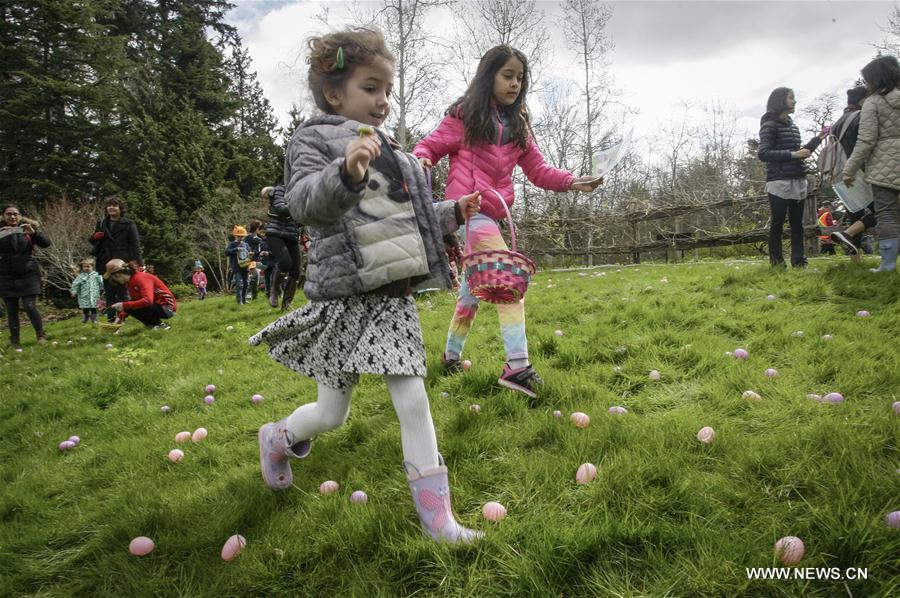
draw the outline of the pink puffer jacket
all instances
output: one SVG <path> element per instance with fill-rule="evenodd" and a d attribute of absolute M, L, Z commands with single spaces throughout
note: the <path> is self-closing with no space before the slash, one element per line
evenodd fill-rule
<path fill-rule="evenodd" d="M 413 151 L 417 157 L 426 158 L 436 164 L 444 155 L 449 155 L 450 166 L 445 195 L 447 199 L 455 199 L 475 191 L 482 191 L 482 213 L 498 221 L 506 219 L 505 212 L 496 195 L 489 190 L 493 189 L 500 193 L 509 208 L 514 204 L 512 173 L 517 163 L 531 182 L 541 188 L 553 191 L 568 191 L 574 177 L 571 173 L 548 165 L 530 135 L 524 152 L 514 141 L 501 145 L 494 143 L 469 146 L 464 143 L 465 132 L 462 120 L 447 114 L 435 130 L 417 144 Z M 495 109 L 494 114 L 497 127 L 497 140 L 502 139 L 503 125 Z"/>

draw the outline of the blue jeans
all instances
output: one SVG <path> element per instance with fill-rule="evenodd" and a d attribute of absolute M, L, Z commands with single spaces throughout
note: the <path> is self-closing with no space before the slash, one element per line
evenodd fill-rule
<path fill-rule="evenodd" d="M 244 269 L 245 270 L 237 270 L 233 271 L 233 281 L 237 303 L 240 304 L 246 303 L 246 293 L 248 285 L 248 270 Z"/>

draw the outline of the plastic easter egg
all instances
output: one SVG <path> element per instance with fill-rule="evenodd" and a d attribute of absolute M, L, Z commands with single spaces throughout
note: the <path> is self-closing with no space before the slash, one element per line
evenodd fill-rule
<path fill-rule="evenodd" d="M 896 529 L 900 529 L 900 511 L 894 511 L 887 514 L 885 518 L 886 524 L 891 527 Z"/>
<path fill-rule="evenodd" d="M 204 397 L 204 402 L 208 405 L 212 405 L 215 401 L 215 397 L 212 395 L 208 395 Z"/>
<path fill-rule="evenodd" d="M 195 430 L 191 436 L 192 441 L 195 443 L 199 442 L 204 439 L 208 436 L 208 431 L 202 427 Z"/>
<path fill-rule="evenodd" d="M 251 402 L 255 404 L 264 401 L 264 397 L 262 395 L 258 394 L 254 394 L 251 398 Z"/>
<path fill-rule="evenodd" d="M 804 336 L 804 332 L 800 330 L 799 330 L 791 333 L 791 337 L 799 338 Z"/>
<path fill-rule="evenodd" d="M 594 480 L 597 474 L 596 466 L 590 463 L 583 463 L 578 469 L 576 473 L 576 482 L 581 485 L 585 485 Z"/>
<path fill-rule="evenodd" d="M 563 415 L 562 411 L 558 410 L 554 410 L 553 413 L 554 418 L 555 418 L 559 419 L 563 417 Z"/>
<path fill-rule="evenodd" d="M 153 540 L 148 537 L 140 536 L 133 538 L 129 544 L 129 553 L 135 556 L 145 556 L 154 550 L 155 544 Z"/>
<path fill-rule="evenodd" d="M 106 349 L 108 350 L 113 349 L 113 347 L 112 343 L 107 343 L 105 346 Z"/>
<path fill-rule="evenodd" d="M 752 390 L 747 390 L 742 393 L 742 398 L 750 400 L 761 400 L 762 397 L 759 394 Z"/>
<path fill-rule="evenodd" d="M 840 403 L 844 401 L 844 397 L 839 393 L 835 392 L 832 392 L 827 394 L 822 397 L 821 402 L 825 403 L 834 404 Z"/>
<path fill-rule="evenodd" d="M 77 447 L 80 443 L 80 437 L 76 435 L 75 435 L 68 437 L 68 441 L 73 443 Z"/>
<path fill-rule="evenodd" d="M 350 497 L 350 502 L 358 504 L 363 504 L 367 503 L 368 499 L 367 494 L 361 490 L 357 490 L 352 493 Z"/>
<path fill-rule="evenodd" d="M 731 351 L 727 351 L 723 354 L 728 357 L 733 357 L 733 353 Z"/>
<path fill-rule="evenodd" d="M 170 413 L 171 411 L 171 407 L 167 405 L 163 405 L 162 407 L 161 405 L 160 411 L 164 414 Z"/>
<path fill-rule="evenodd" d="M 480 413 L 481 409 L 480 405 L 476 404 L 473 404 L 469 406 L 469 410 L 475 413 Z"/>
<path fill-rule="evenodd" d="M 216 390 L 216 386 L 213 384 L 208 384 L 205 388 L 205 392 L 208 394 L 214 394 Z"/>
<path fill-rule="evenodd" d="M 53 346 L 58 346 L 58 341 L 52 341 L 51 344 Z"/>
<path fill-rule="evenodd" d="M 777 299 L 776 295 L 772 294 L 770 294 L 766 297 L 768 301 L 774 301 Z"/>
<path fill-rule="evenodd" d="M 74 443 L 71 442 L 67 440 L 59 443 L 58 448 L 59 452 L 65 452 L 69 450 L 75 446 Z"/>
<path fill-rule="evenodd" d="M 621 406 L 612 406 L 608 409 L 608 413 L 616 415 L 623 415 L 628 413 L 627 409 Z"/>
<path fill-rule="evenodd" d="M 561 330 L 555 330 L 554 335 L 558 337 L 562 337 L 563 335 L 563 331 Z"/>
<path fill-rule="evenodd" d="M 570 420 L 576 427 L 583 428 L 587 428 L 590 423 L 590 419 L 588 415 L 582 412 L 573 412 L 570 416 Z"/>
<path fill-rule="evenodd" d="M 461 365 L 464 370 L 469 370 L 472 366 L 472 362 L 469 360 L 463 360 Z"/>
<path fill-rule="evenodd" d="M 769 378 L 773 378 L 778 377 L 779 373 L 776 369 L 772 368 L 767 368 L 764 373 L 765 377 Z"/>
<path fill-rule="evenodd" d="M 830 334 L 826 334 L 822 336 L 822 340 L 825 341 L 829 341 L 833 340 L 833 336 Z"/>
<path fill-rule="evenodd" d="M 221 558 L 225 561 L 230 561 L 240 555 L 246 545 L 246 540 L 242 535 L 235 534 L 228 538 L 221 551 Z"/>
<path fill-rule="evenodd" d="M 449 398 L 449 393 L 445 391 L 444 391 L 440 393 L 441 398 Z"/>
<path fill-rule="evenodd" d="M 178 463 L 182 461 L 184 457 L 184 453 L 179 449 L 172 449 L 168 454 L 169 460 L 174 463 Z"/>
<path fill-rule="evenodd" d="M 814 400 L 818 402 L 822 402 L 822 397 L 819 395 L 814 393 L 810 393 L 806 395 L 806 399 Z"/>
<path fill-rule="evenodd" d="M 72 345 L 73 343 L 73 341 L 71 340 L 69 340 L 65 343 L 68 345 Z M 21 352 L 21 348 L 18 348 L 17 351 L 20 352 Z"/>
<path fill-rule="evenodd" d="M 226 326 L 226 331 L 230 331 L 228 332 L 234 331 L 234 326 L 230 325 Z"/>
<path fill-rule="evenodd" d="M 485 519 L 494 522 L 498 522 L 504 519 L 507 514 L 506 508 L 498 502 L 492 501 L 484 504 L 482 508 L 482 513 Z"/>
<path fill-rule="evenodd" d="M 860 310 L 856 312 L 856 316 L 861 318 L 865 318 L 870 316 L 871 315 L 869 311 L 865 310 Z"/>
<path fill-rule="evenodd" d="M 188 441 L 191 437 L 191 433 L 187 431 L 183 431 L 176 434 L 175 439 L 176 443 L 180 443 Z"/>
<path fill-rule="evenodd" d="M 745 360 L 749 357 L 749 352 L 742 348 L 736 348 L 733 353 L 734 359 Z"/>
<path fill-rule="evenodd" d="M 900 415 L 900 401 L 897 401 L 892 404 L 892 408 L 895 415 Z"/>
<path fill-rule="evenodd" d="M 648 375 L 649 379 L 656 381 L 660 380 L 661 379 L 661 375 L 659 371 L 657 370 L 651 370 Z"/>
<path fill-rule="evenodd" d="M 338 482 L 332 480 L 328 480 L 320 484 L 319 490 L 321 494 L 326 495 L 331 494 L 338 491 L 340 486 Z"/>
<path fill-rule="evenodd" d="M 623 370 L 624 369 L 620 366 L 613 366 L 613 372 L 619 374 L 617 373 L 621 373 Z"/>
<path fill-rule="evenodd" d="M 699 441 L 706 444 L 710 444 L 714 439 L 716 434 L 713 428 L 706 426 L 698 430 L 697 437 Z"/>
<path fill-rule="evenodd" d="M 778 559 L 785 565 L 793 565 L 801 561 L 805 554 L 805 548 L 804 544 L 800 538 L 793 536 L 787 536 L 778 540 L 775 545 L 775 553 Z"/>

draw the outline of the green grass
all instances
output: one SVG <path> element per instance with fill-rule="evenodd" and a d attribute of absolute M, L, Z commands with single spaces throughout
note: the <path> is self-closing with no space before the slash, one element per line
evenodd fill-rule
<path fill-rule="evenodd" d="M 184 303 L 169 332 L 144 330 L 132 323 L 115 338 L 68 320 L 47 327 L 57 346 L 26 343 L 23 354 L 5 353 L 0 408 L 0 596 L 610 596 L 659 595 L 888 596 L 900 594 L 900 532 L 884 524 L 885 513 L 900 509 L 900 419 L 890 409 L 900 391 L 900 287 L 897 276 L 875 276 L 836 257 L 815 260 L 807 271 L 772 272 L 759 262 L 657 265 L 539 274 L 527 296 L 531 358 L 546 381 L 540 398 L 532 401 L 496 386 L 503 351 L 494 307 L 483 306 L 466 351 L 474 366 L 463 375 L 441 379 L 437 367 L 455 298 L 444 293 L 418 299 L 429 357 L 429 389 L 440 448 L 450 467 L 455 511 L 463 523 L 487 532 L 475 547 L 438 545 L 421 535 L 402 471 L 398 424 L 382 379 L 364 376 L 354 395 L 350 419 L 342 428 L 318 438 L 308 459 L 294 464 L 295 488 L 276 495 L 263 485 L 259 471 L 255 433 L 262 423 L 283 417 L 314 396 L 314 384 L 277 364 L 245 340 L 276 316 L 261 300 L 240 309 L 228 296 Z M 801 567 L 867 567 L 865 581 L 750 581 L 744 568 L 774 566 L 773 543 L 786 534 L 802 537 L 808 550 Z M 186 447 L 182 464 L 165 459 L 178 431 L 207 427 L 209 438 Z M 249 546 L 237 560 L 225 564 L 218 555 L 225 540 L 239 532 Z M 127 554 L 128 541 L 139 534 L 154 538 L 157 550 L 143 559 Z M 479 507 L 491 499 L 504 503 L 510 515 L 498 525 L 483 520 Z M 553 418 L 552 410 L 587 412 L 593 420 L 586 430 Z M 583 461 L 598 465 L 597 480 L 578 487 L 573 475 Z M 834 390 L 847 396 L 841 405 L 821 405 L 805 397 Z M 83 438 L 80 447 L 61 455 L 55 445 L 74 433 Z M 341 482 L 339 494 L 321 497 L 316 489 L 327 478 Z M 712 445 L 698 443 L 696 432 L 707 424 L 718 432 Z M 371 499 L 365 507 L 348 503 L 353 489 L 364 489 Z M 723 354 L 741 345 L 751 353 L 744 363 Z M 201 402 L 208 382 L 218 386 L 213 407 Z M 762 394 L 760 403 L 740 398 L 747 388 Z M 612 404 L 628 408 L 625 417 L 606 414 Z M 775 380 L 762 377 L 767 366 L 781 371 Z M 248 400 L 257 391 L 267 399 L 258 406 Z M 663 373 L 658 383 L 647 379 L 651 368 Z M 868 309 L 872 317 L 856 318 L 857 309 Z"/>

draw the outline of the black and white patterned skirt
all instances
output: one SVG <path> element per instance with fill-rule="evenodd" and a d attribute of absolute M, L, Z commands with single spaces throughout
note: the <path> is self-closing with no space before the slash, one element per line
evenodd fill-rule
<path fill-rule="evenodd" d="M 415 300 L 410 296 L 398 298 L 380 295 L 359 295 L 335 300 L 313 301 L 274 322 L 250 338 L 250 345 L 267 344 L 270 356 L 290 369 L 332 388 L 343 389 L 356 385 L 360 373 L 389 375 L 426 376 L 425 351 Z"/>

